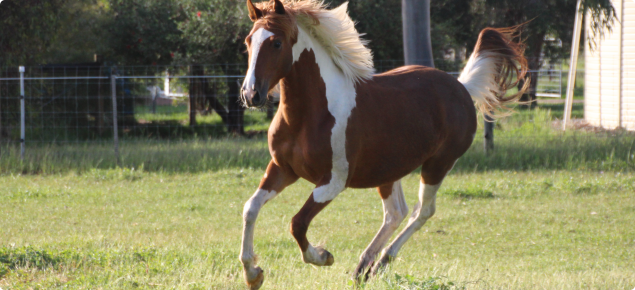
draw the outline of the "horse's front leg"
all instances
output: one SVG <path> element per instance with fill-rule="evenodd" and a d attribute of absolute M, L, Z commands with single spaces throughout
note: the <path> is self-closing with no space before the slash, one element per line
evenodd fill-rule
<path fill-rule="evenodd" d="M 254 252 L 253 247 L 254 226 L 259 212 L 262 206 L 269 200 L 273 198 L 287 186 L 295 182 L 299 178 L 292 172 L 284 170 L 271 161 L 268 166 L 266 172 L 253 196 L 246 202 L 243 212 L 243 226 L 242 245 L 240 259 L 244 268 L 244 274 L 246 282 L 251 289 L 259 289 L 263 282 L 264 278 L 262 269 L 256 266 L 256 261 L 257 257 Z"/>
<path fill-rule="evenodd" d="M 335 185 L 333 183 L 317 187 L 310 196 L 298 213 L 292 219 L 290 230 L 297 242 L 302 252 L 303 262 L 310 263 L 319 266 L 331 266 L 334 262 L 334 257 L 321 246 L 314 247 L 309 242 L 306 236 L 309 226 L 313 218 L 323 209 L 329 204 L 331 200 L 337 196 L 340 192 L 344 190 L 343 182 L 340 182 Z"/>

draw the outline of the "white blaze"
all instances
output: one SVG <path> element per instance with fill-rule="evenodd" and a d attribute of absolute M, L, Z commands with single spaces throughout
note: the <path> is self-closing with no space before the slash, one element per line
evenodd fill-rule
<path fill-rule="evenodd" d="M 349 165 L 346 156 L 346 131 L 348 119 L 352 110 L 356 105 L 356 93 L 354 83 L 346 78 L 341 69 L 336 66 L 331 57 L 325 49 L 307 33 L 300 27 L 298 27 L 298 40 L 292 49 L 294 62 L 298 61 L 301 53 L 305 50 L 312 50 L 315 55 L 317 63 L 320 69 L 320 73 L 326 87 L 326 95 L 328 106 L 328 110 L 335 119 L 335 124 L 331 131 L 332 163 L 331 179 L 329 183 L 319 187 L 314 190 L 314 200 L 321 203 L 331 200 L 344 190 L 346 181 L 348 177 Z"/>
<path fill-rule="evenodd" d="M 258 57 L 259 51 L 261 47 L 263 42 L 270 37 L 274 35 L 273 33 L 263 28 L 259 28 L 251 37 L 251 52 L 248 70 L 243 84 L 243 88 L 247 90 L 255 90 L 255 85 L 256 81 L 255 74 L 255 68 Z"/>

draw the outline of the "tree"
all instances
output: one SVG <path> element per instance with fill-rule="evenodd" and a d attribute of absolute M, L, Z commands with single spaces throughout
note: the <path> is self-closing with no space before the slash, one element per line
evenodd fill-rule
<path fill-rule="evenodd" d="M 233 75 L 241 75 L 245 73 L 244 69 L 234 66 L 216 66 L 209 68 L 207 72 L 198 64 L 205 63 L 246 63 L 243 40 L 249 32 L 251 26 L 245 10 L 240 8 L 244 5 L 244 1 L 208 0 L 181 0 L 180 5 L 185 16 L 184 21 L 179 23 L 179 28 L 182 32 L 183 47 L 175 58 L 176 62 L 191 65 L 191 72 L 195 75 L 210 74 Z M 244 109 L 239 100 L 239 85 L 234 78 L 227 78 L 225 82 L 227 98 L 227 110 L 215 96 L 221 88 L 211 84 L 205 79 L 190 79 L 190 124 L 195 124 L 195 113 L 201 104 L 206 104 L 220 115 L 226 125 L 230 133 L 240 134 L 244 133 L 243 119 Z"/>
<path fill-rule="evenodd" d="M 182 32 L 178 28 L 178 22 L 184 19 L 182 11 L 172 0 L 109 0 L 108 18 L 103 24 L 104 29 L 107 33 L 107 48 L 103 53 L 105 58 L 120 64 L 133 65 L 155 65 L 160 64 L 167 65 L 172 63 L 174 53 L 179 50 L 182 40 Z"/>
<path fill-rule="evenodd" d="M 245 62 L 243 40 L 249 30 L 247 15 L 237 6 L 245 4 L 241 1 L 211 0 L 182 0 L 178 1 L 166 0 L 109 0 L 111 19 L 104 24 L 109 32 L 109 48 L 104 53 L 106 58 L 125 64 L 151 65 L 156 64 L 176 64 L 189 66 L 188 73 L 195 76 L 210 75 L 235 75 L 245 73 L 234 66 L 210 66 L 205 67 L 201 64 Z M 196 113 L 201 112 L 207 113 L 213 110 L 219 114 L 230 132 L 243 134 L 242 122 L 244 109 L 238 102 L 238 87 L 233 79 L 228 79 L 225 86 L 218 86 L 202 78 L 191 78 L 189 85 L 189 99 L 190 125 L 196 125 Z M 221 90 L 228 94 L 227 110 L 216 97 Z"/>
<path fill-rule="evenodd" d="M 67 1 L 61 8 L 61 12 L 59 18 L 59 27 L 54 31 L 55 36 L 42 57 L 42 63 L 51 64 L 55 64 L 88 63 L 95 62 L 95 54 L 101 54 L 107 49 L 109 37 L 104 37 L 108 31 L 104 31 L 103 23 L 108 20 L 109 15 L 106 9 L 107 1 L 103 0 L 76 0 L 74 1 Z"/>
<path fill-rule="evenodd" d="M 0 2 L 0 47 L 0 66 L 34 65 L 40 63 L 42 55 L 46 52 L 46 49 L 55 38 L 57 29 L 60 24 L 60 19 L 62 8 L 67 0 L 8 0 Z"/>

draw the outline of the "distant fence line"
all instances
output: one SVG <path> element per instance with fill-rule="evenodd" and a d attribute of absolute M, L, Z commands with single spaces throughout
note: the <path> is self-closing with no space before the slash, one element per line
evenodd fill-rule
<path fill-rule="evenodd" d="M 246 110 L 238 103 L 239 88 L 246 69 L 246 64 L 233 64 L 182 66 L 130 66 L 108 67 L 96 64 L 71 66 L 65 65 L 53 65 L 24 68 L 24 73 L 20 74 L 19 68 L 5 68 L 0 71 L 0 142 L 41 143 L 92 142 L 116 139 L 130 140 L 151 138 L 155 139 L 212 138 L 230 133 L 247 134 L 257 134 L 265 131 L 276 107 L 260 110 Z M 562 63 L 546 64 L 541 70 L 534 72 L 538 81 L 538 94 L 559 97 L 562 93 Z M 402 60 L 382 60 L 374 62 L 378 73 L 404 65 Z M 438 68 L 457 77 L 460 72 L 448 70 L 459 66 L 447 62 L 437 62 Z M 22 82 L 25 90 L 20 92 Z"/>

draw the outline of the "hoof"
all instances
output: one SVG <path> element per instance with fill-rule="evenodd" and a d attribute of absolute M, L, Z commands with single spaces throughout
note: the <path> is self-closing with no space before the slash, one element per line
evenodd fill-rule
<path fill-rule="evenodd" d="M 370 271 L 374 265 L 374 261 L 366 262 L 367 261 L 363 261 L 358 264 L 357 268 L 356 268 L 352 278 L 357 284 L 361 284 L 367 281 L 369 277 Z"/>
<path fill-rule="evenodd" d="M 330 252 L 326 251 L 327 257 L 326 261 L 324 266 L 330 266 L 334 264 L 334 257 Z"/>
<path fill-rule="evenodd" d="M 264 278 L 263 271 L 260 267 L 256 267 L 255 270 L 256 273 L 255 278 L 250 279 L 248 276 L 249 276 L 248 272 L 245 272 L 245 277 L 246 283 L 249 287 L 250 290 L 255 290 L 260 289 L 264 281 Z"/>
<path fill-rule="evenodd" d="M 324 261 L 325 261 L 323 265 L 321 266 L 330 266 L 334 264 L 334 257 L 331 253 L 326 250 L 322 248 L 318 248 L 318 252 L 321 257 L 323 257 Z"/>
<path fill-rule="evenodd" d="M 304 251 L 302 257 L 304 262 L 312 264 L 316 266 L 331 266 L 334 262 L 334 258 L 332 254 L 323 248 L 324 247 L 318 246 L 320 247 L 310 248 L 305 253 Z"/>
<path fill-rule="evenodd" d="M 370 277 L 373 277 L 384 271 L 386 267 L 393 259 L 393 258 L 387 255 L 383 255 L 379 261 L 374 265 L 373 266 L 369 272 L 370 273 Z M 369 276 L 368 273 L 367 276 Z"/>

